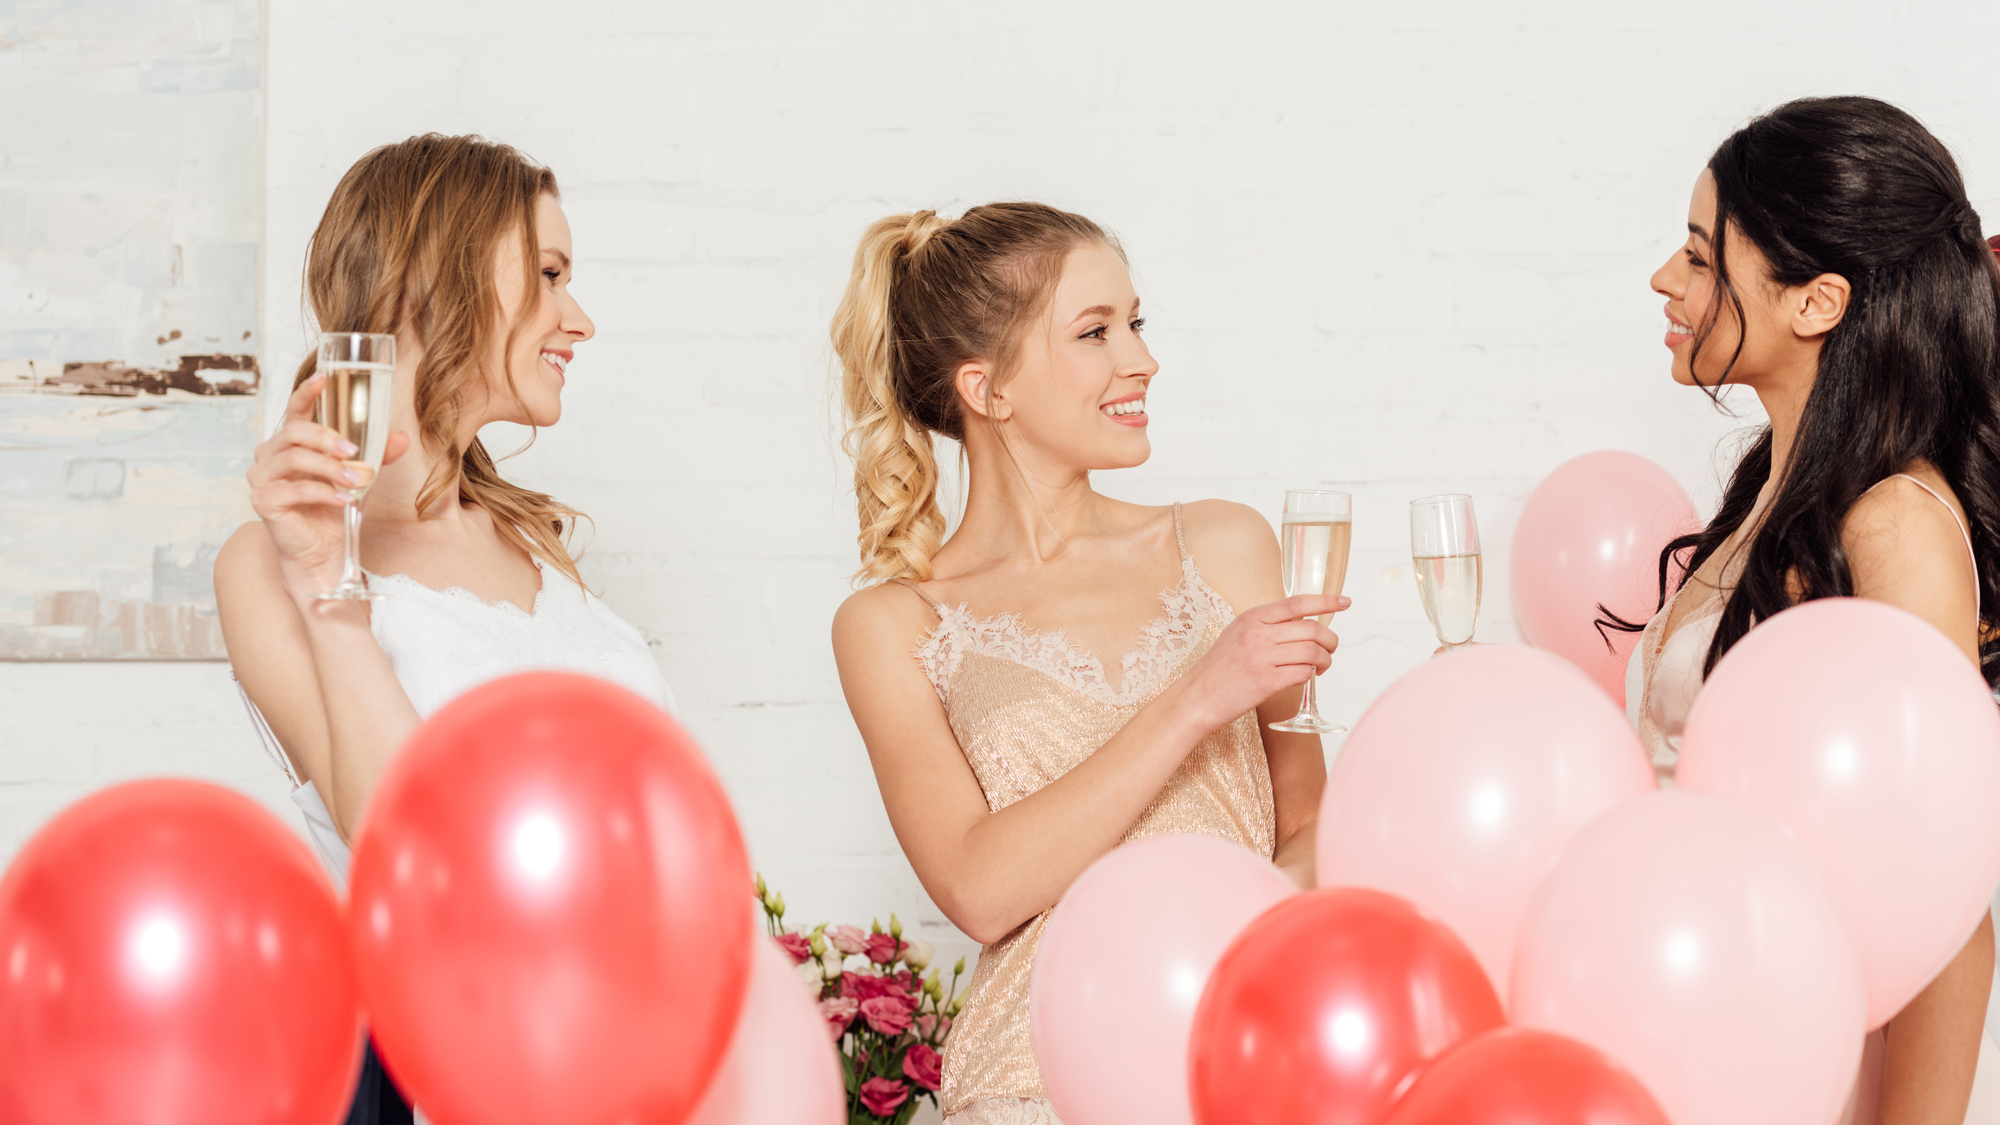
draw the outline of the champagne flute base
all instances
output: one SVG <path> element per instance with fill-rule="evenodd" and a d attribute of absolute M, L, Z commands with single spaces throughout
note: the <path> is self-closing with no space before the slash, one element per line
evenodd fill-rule
<path fill-rule="evenodd" d="M 367 601 L 384 600 L 385 596 L 360 585 L 344 585 L 316 595 L 314 601 Z"/>
<path fill-rule="evenodd" d="M 1275 731 L 1290 733 L 1321 734 L 1344 733 L 1349 729 L 1345 726 L 1320 719 L 1315 716 L 1301 715 L 1287 720 L 1268 724 L 1268 728 Z"/>

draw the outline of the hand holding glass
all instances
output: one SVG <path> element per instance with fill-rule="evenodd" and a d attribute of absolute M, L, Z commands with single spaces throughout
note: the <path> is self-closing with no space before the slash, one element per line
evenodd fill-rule
<path fill-rule="evenodd" d="M 1411 501 L 1412 554 L 1420 597 L 1438 639 L 1446 648 L 1458 648 L 1472 641 L 1482 594 L 1481 551 L 1471 496 L 1461 494 L 1445 494 Z"/>
<path fill-rule="evenodd" d="M 315 600 L 376 600 L 382 596 L 367 588 L 359 561 L 359 536 L 363 497 L 380 468 L 391 427 L 392 385 L 395 362 L 395 338 L 389 334 L 325 333 L 320 337 L 316 371 L 323 379 L 316 412 L 318 421 L 358 448 L 354 458 L 344 463 L 361 479 L 358 484 L 337 485 L 344 498 L 344 560 L 341 578 L 335 588 L 317 595 Z"/>
<path fill-rule="evenodd" d="M 1341 596 L 1351 543 L 1351 496 L 1344 492 L 1293 490 L 1286 493 L 1281 540 L 1283 580 L 1287 597 L 1307 594 Z M 1272 730 L 1297 733 L 1340 733 L 1348 728 L 1322 719 L 1316 708 L 1316 673 L 1304 682 L 1299 713 L 1291 719 L 1269 724 Z"/>

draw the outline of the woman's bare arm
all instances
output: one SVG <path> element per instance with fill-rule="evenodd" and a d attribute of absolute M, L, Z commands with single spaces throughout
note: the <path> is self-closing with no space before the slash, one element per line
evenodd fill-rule
<path fill-rule="evenodd" d="M 1333 611 L 1334 598 L 1298 598 L 1252 609 L 1229 627 L 1202 661 L 1139 711 L 1117 734 L 1065 776 L 997 813 L 991 811 L 946 719 L 938 698 L 910 652 L 936 617 L 914 592 L 886 584 L 857 593 L 844 604 L 834 622 L 834 646 L 846 698 L 868 749 L 888 813 L 899 842 L 931 897 L 962 932 L 990 944 L 1054 903 L 1088 864 L 1116 845 L 1193 747 L 1206 735 L 1325 664 L 1336 640 L 1309 616 Z"/>
<path fill-rule="evenodd" d="M 1939 501 L 1908 480 L 1890 479 L 1858 500 L 1842 528 L 1856 595 L 1904 608 L 1934 625 L 1977 666 L 1978 633 L 1973 564 L 1958 525 Z M 1960 1125 L 1966 1113 L 1977 1063 L 1994 968 L 1994 934 L 1989 915 L 1949 966 L 1885 1026 L 1882 1092 L 1878 1120 L 1884 1125 Z"/>
<path fill-rule="evenodd" d="M 309 420 L 311 404 L 318 389 L 317 378 L 301 386 L 289 402 L 286 422 L 275 437 L 259 446 L 251 476 L 253 504 L 263 520 L 240 527 L 218 555 L 213 573 L 226 646 L 235 672 L 302 774 L 320 791 L 342 836 L 351 839 L 381 770 L 420 721 L 370 630 L 365 602 L 316 602 L 313 595 L 337 582 L 343 551 L 341 499 L 333 484 L 342 470 L 336 433 Z M 407 435 L 393 435 L 385 464 L 407 449 Z"/>
<path fill-rule="evenodd" d="M 1275 809 L 1277 850 L 1273 861 L 1304 889 L 1316 884 L 1316 839 L 1317 817 L 1327 776 L 1322 742 L 1319 735 L 1273 731 L 1269 725 L 1296 715 L 1303 686 L 1288 687 L 1258 704 L 1258 724 L 1269 767 Z M 1248 506 L 1212 499 L 1183 506 L 1186 542 L 1212 588 L 1238 609 L 1271 603 L 1284 597 L 1279 543 L 1266 518 Z"/>

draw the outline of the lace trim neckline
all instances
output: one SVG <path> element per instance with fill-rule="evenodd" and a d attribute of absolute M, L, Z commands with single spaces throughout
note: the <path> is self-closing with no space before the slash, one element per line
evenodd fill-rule
<path fill-rule="evenodd" d="M 1141 701 L 1195 648 L 1213 611 L 1227 619 L 1231 614 L 1205 580 L 1192 558 L 1185 558 L 1180 582 L 1160 592 L 1162 613 L 1142 626 L 1134 646 L 1120 657 L 1121 678 L 1116 689 L 1109 684 L 1101 657 L 1078 648 L 1063 629 L 1031 631 L 1017 612 L 983 617 L 973 614 L 966 603 L 941 610 L 939 623 L 923 637 L 914 654 L 942 700 L 948 704 L 950 681 L 965 653 L 972 652 L 1007 660 L 1043 674 L 1084 697 L 1111 707 L 1128 707 Z"/>
<path fill-rule="evenodd" d="M 550 589 L 549 574 L 542 560 L 531 556 L 540 576 L 540 583 L 530 609 L 525 610 L 508 599 L 488 600 L 458 585 L 439 588 L 430 587 L 401 572 L 383 575 L 366 570 L 362 571 L 370 581 L 398 581 L 421 592 L 455 601 L 465 602 L 525 619 L 539 618 Z"/>

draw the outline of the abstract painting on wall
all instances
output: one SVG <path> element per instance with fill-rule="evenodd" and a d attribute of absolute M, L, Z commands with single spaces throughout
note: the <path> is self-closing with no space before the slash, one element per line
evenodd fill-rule
<path fill-rule="evenodd" d="M 0 6 L 0 660 L 223 659 L 210 572 L 217 549 L 250 514 L 245 478 L 258 425 L 261 32 L 258 0 L 49 0 Z"/>

